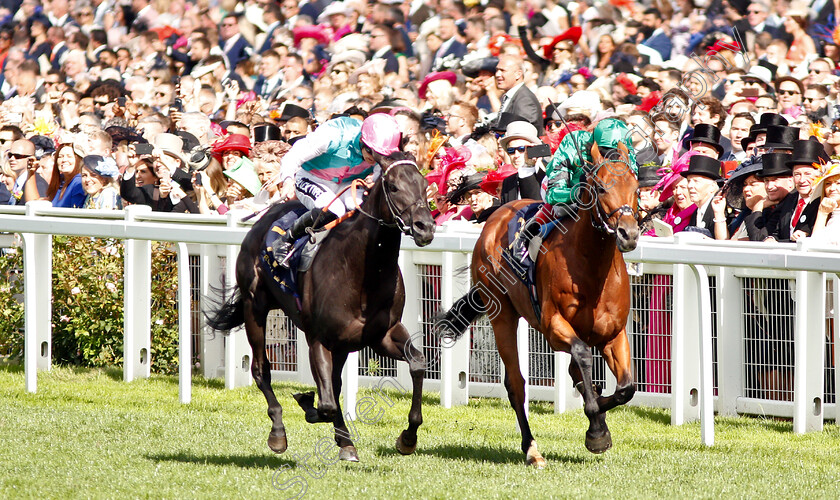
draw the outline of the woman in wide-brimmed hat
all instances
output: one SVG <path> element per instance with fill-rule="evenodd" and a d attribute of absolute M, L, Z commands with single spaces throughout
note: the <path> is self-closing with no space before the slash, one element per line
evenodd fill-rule
<path fill-rule="evenodd" d="M 835 161 L 824 166 L 822 174 L 815 182 L 809 202 L 821 198 L 818 214 L 813 227 L 811 236 L 822 242 L 836 245 L 840 243 L 840 162 Z"/>
<path fill-rule="evenodd" d="M 81 174 L 83 187 L 87 195 L 83 209 L 118 210 L 122 208 L 122 201 L 120 197 L 116 180 L 120 173 L 115 161 L 111 158 L 98 155 L 90 155 L 83 158 L 83 168 Z"/>

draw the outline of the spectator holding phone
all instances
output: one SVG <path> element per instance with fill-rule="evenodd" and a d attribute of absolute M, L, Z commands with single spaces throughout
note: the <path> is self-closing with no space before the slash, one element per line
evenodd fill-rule
<path fill-rule="evenodd" d="M 52 176 L 45 197 L 39 196 L 37 185 L 37 174 L 38 164 L 32 159 L 27 166 L 29 176 L 24 186 L 24 195 L 27 201 L 41 199 L 45 199 L 51 201 L 54 207 L 71 208 L 81 208 L 84 204 L 87 195 L 84 190 L 81 179 L 82 157 L 75 149 L 73 144 L 68 142 L 60 145 L 56 151 Z"/>
<path fill-rule="evenodd" d="M 135 172 L 133 167 L 129 168 L 122 177 L 120 184 L 120 196 L 126 201 L 133 204 L 143 204 L 151 206 L 153 211 L 185 213 L 199 213 L 198 206 L 187 196 L 185 191 L 191 189 L 191 176 L 182 168 L 187 163 L 182 153 L 183 143 L 181 138 L 173 134 L 163 133 L 156 136 L 154 140 L 153 150 L 150 156 L 153 160 L 154 170 L 158 180 L 155 185 L 144 184 L 138 188 L 134 179 Z M 135 153 L 140 145 L 134 145 Z"/>

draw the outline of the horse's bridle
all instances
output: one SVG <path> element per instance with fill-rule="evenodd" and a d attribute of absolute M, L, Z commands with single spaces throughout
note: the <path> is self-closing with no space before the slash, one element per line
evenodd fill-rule
<path fill-rule="evenodd" d="M 400 211 L 396 206 L 391 198 L 389 190 L 384 184 L 385 177 L 390 172 L 392 168 L 398 165 L 412 165 L 416 170 L 417 166 L 416 161 L 407 160 L 397 160 L 386 167 L 383 171 L 381 178 L 386 204 L 392 217 L 395 222 L 391 223 L 386 222 L 382 219 L 366 212 L 359 207 L 358 210 L 365 215 L 377 221 L 380 225 L 388 227 L 396 227 L 405 235 L 413 236 L 413 231 L 411 221 L 407 224 L 403 218 L 403 214 L 408 210 L 415 206 L 422 207 L 426 202 L 425 198 L 421 198 L 415 203 L 410 204 Z"/>
<path fill-rule="evenodd" d="M 633 210 L 633 208 L 627 204 L 622 205 L 607 213 L 600 201 L 600 196 L 597 187 L 593 195 L 595 198 L 594 202 L 592 222 L 593 227 L 610 235 L 615 235 L 618 224 L 618 219 L 624 216 L 633 216 L 638 223 L 639 217 L 638 212 Z M 587 172 L 587 178 L 594 178 L 594 183 L 602 185 L 601 181 L 597 174 L 601 167 L 608 162 L 612 163 L 619 162 L 624 164 L 627 168 L 628 173 L 632 171 L 629 163 L 622 158 L 617 160 L 610 159 L 606 159 L 599 165 L 593 165 L 593 168 Z M 619 216 L 614 225 L 610 226 L 609 222 L 617 213 Z"/>

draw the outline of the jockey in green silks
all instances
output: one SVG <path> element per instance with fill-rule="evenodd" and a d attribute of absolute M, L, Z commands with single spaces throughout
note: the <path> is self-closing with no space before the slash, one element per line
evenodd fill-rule
<path fill-rule="evenodd" d="M 606 150 L 617 149 L 619 142 L 623 142 L 630 153 L 629 163 L 634 175 L 638 169 L 629 129 L 625 123 L 615 118 L 608 118 L 598 122 L 593 131 L 574 131 L 567 134 L 563 139 L 546 167 L 546 174 L 544 182 L 545 191 L 544 200 L 555 207 L 571 207 L 575 202 L 575 192 L 584 181 L 584 176 L 587 170 L 584 165 L 592 163 L 591 151 L 593 142 L 597 143 L 606 157 Z M 560 210 L 558 216 L 566 210 Z"/>
<path fill-rule="evenodd" d="M 563 139 L 546 167 L 546 173 L 542 187 L 544 201 L 553 206 L 554 217 L 563 218 L 576 212 L 580 186 L 585 182 L 585 174 L 593 168 L 591 152 L 593 142 L 597 143 L 605 158 L 608 150 L 616 150 L 620 142 L 626 146 L 630 154 L 629 167 L 635 175 L 638 169 L 629 129 L 625 123 L 615 118 L 607 118 L 598 122 L 592 132 L 581 130 L 569 132 Z M 540 230 L 540 224 L 533 219 L 525 225 L 513 244 L 513 255 L 523 261 L 527 255 L 529 242 Z"/>

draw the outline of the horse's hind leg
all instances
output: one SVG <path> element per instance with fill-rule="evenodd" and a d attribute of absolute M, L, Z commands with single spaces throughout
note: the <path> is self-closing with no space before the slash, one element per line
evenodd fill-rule
<path fill-rule="evenodd" d="M 602 453 L 608 450 L 612 445 L 611 436 L 605 421 L 604 414 L 601 410 L 598 401 L 598 396 L 592 383 L 592 356 L 589 346 L 578 338 L 574 337 L 571 343 L 570 353 L 573 361 L 568 369 L 577 389 L 582 395 L 584 399 L 584 411 L 590 422 L 590 426 L 586 433 L 585 446 L 591 453 Z"/>
<path fill-rule="evenodd" d="M 372 346 L 376 353 L 408 363 L 413 387 L 411 405 L 408 418 L 408 427 L 397 437 L 396 448 L 401 454 L 406 455 L 414 453 L 417 443 L 417 431 L 422 422 L 422 388 L 426 365 L 425 358 L 421 350 L 417 349 L 411 341 L 411 337 L 403 324 L 398 321 L 387 333 L 379 346 Z"/>
<path fill-rule="evenodd" d="M 605 412 L 617 406 L 625 404 L 631 400 L 635 393 L 636 388 L 632 373 L 630 348 L 625 328 L 618 335 L 601 350 L 607 365 L 616 377 L 617 384 L 616 389 L 613 395 L 606 397 L 598 397 L 598 403 L 600 412 Z"/>
<path fill-rule="evenodd" d="M 525 381 L 520 369 L 517 345 L 517 329 L 518 317 L 511 310 L 512 306 L 508 302 L 492 320 L 493 327 L 498 351 L 505 366 L 505 376 L 504 380 L 510 402 L 516 414 L 522 437 L 521 449 L 526 455 L 526 463 L 537 468 L 544 468 L 546 464 L 545 460 L 539 452 L 535 441 L 532 435 L 525 410 L 525 405 L 529 403 L 525 399 Z"/>
<path fill-rule="evenodd" d="M 252 349 L 252 358 L 251 369 L 252 375 L 258 387 L 264 395 L 268 404 L 268 414 L 272 422 L 272 428 L 269 435 L 268 442 L 269 448 L 276 453 L 283 453 L 287 447 L 287 440 L 282 418 L 282 408 L 277 399 L 271 386 L 271 380 L 270 363 L 266 354 L 265 327 L 268 310 L 256 305 L 256 298 L 249 293 L 243 295 L 243 300 L 246 334 Z M 259 304 L 268 304 L 271 299 L 267 297 L 260 297 Z"/>

